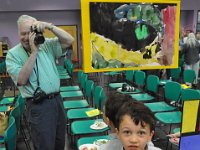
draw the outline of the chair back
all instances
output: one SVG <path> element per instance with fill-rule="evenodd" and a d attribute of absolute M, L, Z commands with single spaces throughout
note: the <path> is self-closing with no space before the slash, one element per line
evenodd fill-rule
<path fill-rule="evenodd" d="M 95 103 L 94 107 L 100 109 L 98 110 L 103 110 L 104 102 L 105 104 L 105 99 L 106 97 L 102 86 L 97 86 L 95 87 L 94 96 L 94 105 Z"/>
<path fill-rule="evenodd" d="M 6 147 L 7 147 L 7 150 L 16 150 L 16 140 L 17 130 L 16 126 L 15 119 L 13 116 L 9 116 L 9 123 L 8 127 L 5 132 L 4 138 Z"/>
<path fill-rule="evenodd" d="M 88 79 L 88 75 L 84 73 L 83 73 L 81 81 L 81 88 L 84 92 L 86 87 L 86 82 Z"/>
<path fill-rule="evenodd" d="M 19 104 L 20 110 L 20 114 L 22 115 L 24 111 L 25 107 L 25 99 L 21 97 L 23 96 L 19 95 L 17 100 Z"/>
<path fill-rule="evenodd" d="M 167 82 L 165 85 L 164 89 L 165 99 L 172 101 L 179 102 L 182 90 L 181 84 L 178 84 L 180 83 L 173 81 L 169 81 L 171 82 Z"/>
<path fill-rule="evenodd" d="M 20 127 L 20 121 L 21 115 L 19 103 L 20 102 L 16 101 L 14 108 L 11 110 L 10 115 L 11 116 L 15 118 L 15 121 L 16 125 L 18 131 Z"/>
<path fill-rule="evenodd" d="M 69 64 L 68 64 L 67 68 L 67 72 L 72 79 L 73 77 L 73 73 L 74 67 L 72 63 L 71 63 Z"/>
<path fill-rule="evenodd" d="M 146 75 L 144 71 L 136 71 L 135 76 L 135 83 L 137 86 L 142 87 L 145 85 L 145 81 Z"/>
<path fill-rule="evenodd" d="M 94 85 L 94 81 L 90 80 L 87 80 L 86 83 L 86 96 L 88 101 L 92 106 L 93 104 L 92 105 L 93 102 L 93 97 Z"/>
<path fill-rule="evenodd" d="M 194 81 L 196 77 L 195 71 L 191 69 L 186 69 L 188 70 L 184 70 L 183 73 L 183 80 L 185 84 L 187 82 L 192 84 Z"/>
<path fill-rule="evenodd" d="M 147 83 L 147 85 L 146 89 L 151 92 L 153 92 L 155 94 L 159 93 L 158 92 L 159 83 L 159 79 L 158 76 L 154 75 L 148 75 L 146 85 Z"/>
<path fill-rule="evenodd" d="M 188 89 L 190 88 L 182 90 L 182 101 L 191 100 L 200 100 L 200 95 L 199 91 L 194 89 Z"/>
<path fill-rule="evenodd" d="M 179 68 L 171 69 L 170 70 L 170 75 L 174 81 L 178 81 L 180 78 L 181 71 L 181 67 L 177 67 Z"/>
<path fill-rule="evenodd" d="M 78 80 L 79 86 L 81 84 L 82 76 L 84 73 L 82 70 L 80 71 L 78 71 Z"/>
<path fill-rule="evenodd" d="M 133 80 L 135 79 L 133 78 L 134 76 L 134 71 L 132 70 L 127 70 L 125 73 L 125 77 L 126 81 L 130 82 L 131 83 L 135 82 Z"/>
<path fill-rule="evenodd" d="M 71 60 L 69 59 L 65 59 L 64 61 L 64 65 L 66 68 L 67 69 L 68 68 L 70 64 L 72 64 Z"/>

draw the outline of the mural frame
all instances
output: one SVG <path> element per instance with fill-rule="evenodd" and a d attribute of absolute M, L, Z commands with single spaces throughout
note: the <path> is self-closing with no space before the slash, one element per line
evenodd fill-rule
<path fill-rule="evenodd" d="M 79 60 L 78 49 L 78 33 L 77 29 L 78 31 L 77 25 L 55 25 L 60 28 L 61 28 L 66 31 L 74 37 L 74 41 L 72 45 L 73 47 L 73 56 L 72 60 L 76 60 L 75 61 Z M 55 37 L 55 35 L 51 32 L 49 30 L 45 30 L 44 35 L 46 37 L 50 37 L 48 38 Z"/>
<path fill-rule="evenodd" d="M 83 68 L 85 72 L 101 72 L 110 71 L 131 70 L 139 70 L 158 69 L 162 69 L 177 68 L 178 66 L 178 50 L 179 30 L 179 25 L 180 19 L 179 21 L 180 15 L 180 0 L 123 0 L 125 1 L 119 0 L 82 0 L 81 3 L 81 9 L 82 29 L 82 38 L 83 64 L 84 62 Z M 175 32 L 173 46 L 174 46 L 173 61 L 174 62 L 169 65 L 156 65 L 150 66 L 152 65 L 148 63 L 144 65 L 139 63 L 138 66 L 118 67 L 111 68 L 113 67 L 95 68 L 93 67 L 94 65 L 92 61 L 94 61 L 94 57 L 92 55 L 91 34 L 91 23 L 90 4 L 94 3 L 123 3 L 121 4 L 130 3 L 135 3 L 139 5 L 141 2 L 141 4 L 146 3 L 150 3 L 162 5 L 170 5 L 172 4 L 176 6 L 175 19 L 175 24 L 174 28 Z"/>

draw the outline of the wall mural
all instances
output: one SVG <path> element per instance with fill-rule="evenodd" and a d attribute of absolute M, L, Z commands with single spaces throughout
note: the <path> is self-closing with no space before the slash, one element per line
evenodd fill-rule
<path fill-rule="evenodd" d="M 89 72 L 109 71 L 116 70 L 141 69 L 164 68 L 174 68 L 178 66 L 178 42 L 179 26 L 180 4 L 180 0 L 173 0 L 163 1 L 159 0 L 151 1 L 127 1 L 111 0 L 107 1 L 99 0 L 85 0 L 81 1 L 82 21 L 82 31 L 84 62 L 84 71 Z"/>

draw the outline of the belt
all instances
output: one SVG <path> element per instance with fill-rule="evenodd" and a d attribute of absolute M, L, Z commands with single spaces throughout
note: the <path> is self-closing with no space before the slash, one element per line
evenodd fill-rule
<path fill-rule="evenodd" d="M 55 93 L 46 94 L 46 95 L 41 98 L 45 99 L 51 99 L 61 94 L 59 93 L 61 92 L 53 92 Z M 30 97 L 26 98 L 27 101 L 32 100 L 34 100 L 34 97 Z"/>

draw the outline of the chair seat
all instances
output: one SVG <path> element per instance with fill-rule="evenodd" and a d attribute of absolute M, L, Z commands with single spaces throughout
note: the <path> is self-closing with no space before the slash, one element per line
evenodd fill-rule
<path fill-rule="evenodd" d="M 120 83 L 109 83 L 109 87 L 111 88 L 115 88 L 114 89 L 122 87 L 123 84 L 127 84 L 124 82 Z"/>
<path fill-rule="evenodd" d="M 140 94 L 130 94 L 130 96 L 134 99 L 138 101 L 148 101 L 156 99 L 152 96 L 146 93 L 142 93 Z"/>
<path fill-rule="evenodd" d="M 61 92 L 68 91 L 75 91 L 80 90 L 80 87 L 78 86 L 61 86 L 60 89 Z"/>
<path fill-rule="evenodd" d="M 171 111 L 176 109 L 176 107 L 171 106 L 164 102 L 156 102 L 154 103 L 145 103 L 146 106 L 150 109 L 151 109 L 152 112 L 160 112 L 167 111 Z"/>
<path fill-rule="evenodd" d="M 67 116 L 66 114 L 67 118 L 68 119 L 76 119 L 85 118 L 89 118 L 89 117 L 86 113 L 86 111 L 94 110 L 96 108 L 82 108 L 78 109 L 71 109 L 68 111 L 67 112 Z"/>
<path fill-rule="evenodd" d="M 62 98 L 66 98 L 75 97 L 83 97 L 83 95 L 82 91 L 68 91 L 64 92 L 60 92 Z"/>
<path fill-rule="evenodd" d="M 14 98 L 15 97 L 5 97 L 0 101 L 0 105 L 3 104 L 11 104 L 13 102 Z"/>
<path fill-rule="evenodd" d="M 96 141 L 101 139 L 110 140 L 111 140 L 111 137 L 108 135 L 104 135 L 106 136 L 96 136 L 86 137 L 80 138 L 77 142 L 77 147 L 78 147 L 84 144 L 92 144 Z"/>
<path fill-rule="evenodd" d="M 117 91 L 123 94 L 130 94 L 139 93 L 143 92 L 139 89 L 135 89 L 134 91 L 124 91 L 126 92 L 122 91 L 122 88 L 118 88 Z"/>
<path fill-rule="evenodd" d="M 101 133 L 108 130 L 109 128 L 107 127 L 102 129 L 96 130 L 90 128 L 91 125 L 95 123 L 96 120 L 94 119 L 95 120 L 90 120 L 76 121 L 72 122 L 71 127 L 71 131 L 72 131 L 71 133 L 75 135 L 76 133 L 76 135 L 81 134 L 88 134 L 97 133 Z M 103 119 L 98 119 L 101 121 L 103 121 Z"/>
<path fill-rule="evenodd" d="M 59 75 L 59 79 L 69 79 L 72 78 L 68 75 Z"/>
<path fill-rule="evenodd" d="M 179 111 L 175 111 L 173 112 L 166 112 L 156 113 L 155 116 L 158 120 L 164 123 L 169 124 L 181 123 L 182 115 L 183 114 Z"/>
<path fill-rule="evenodd" d="M 77 108 L 88 107 L 89 105 L 87 101 L 88 100 L 82 99 L 84 100 L 79 100 L 65 101 L 63 102 L 64 108 L 65 109 L 70 109 Z"/>
<path fill-rule="evenodd" d="M 180 128 L 174 128 L 173 130 L 173 134 L 174 133 L 180 132 Z"/>
<path fill-rule="evenodd" d="M 9 106 L 2 105 L 4 106 L 0 106 L 0 112 L 6 112 L 7 111 Z"/>

